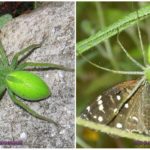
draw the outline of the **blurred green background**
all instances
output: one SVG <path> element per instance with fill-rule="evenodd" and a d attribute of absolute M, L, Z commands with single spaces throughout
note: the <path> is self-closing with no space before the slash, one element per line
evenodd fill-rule
<path fill-rule="evenodd" d="M 132 12 L 148 4 L 148 2 L 93 2 L 77 2 L 77 42 L 81 41 L 85 39 L 117 21 Z M 82 57 L 78 55 L 77 60 L 77 106 L 77 115 L 78 117 L 81 113 L 91 102 L 95 100 L 97 96 L 107 89 L 123 81 L 140 78 L 137 76 L 121 75 L 117 75 L 112 73 L 101 70 L 92 66 Z M 82 54 L 87 58 L 93 62 L 100 65 L 104 67 L 121 70 L 129 70 L 133 71 L 136 70 L 140 71 L 140 69 L 128 59 L 122 50 L 117 42 L 117 36 L 113 36 L 106 41 L 93 48 Z M 109 136 L 109 135 L 93 131 L 83 127 L 77 126 L 77 147 L 113 147 L 111 148 L 120 147 L 148 147 L 148 145 L 139 145 L 134 141 L 117 137 Z M 143 65 L 143 60 L 142 55 L 140 49 L 140 43 L 137 31 L 137 24 L 125 30 L 120 34 L 119 38 L 121 42 L 130 54 L 139 62 Z M 150 18 L 143 21 L 139 21 L 139 24 L 141 32 L 144 45 L 144 49 L 147 50 L 149 45 L 150 33 Z"/>

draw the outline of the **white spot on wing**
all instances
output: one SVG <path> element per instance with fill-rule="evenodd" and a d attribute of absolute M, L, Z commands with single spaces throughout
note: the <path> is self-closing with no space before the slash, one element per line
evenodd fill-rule
<path fill-rule="evenodd" d="M 116 107 L 114 110 L 114 113 L 118 112 L 118 109 Z"/>
<path fill-rule="evenodd" d="M 127 102 L 124 106 L 125 108 L 129 108 L 129 106 Z"/>
<path fill-rule="evenodd" d="M 99 107 L 99 111 L 103 111 L 101 112 L 105 113 L 103 105 L 101 104 Z"/>
<path fill-rule="evenodd" d="M 117 123 L 116 126 L 116 127 L 120 129 L 121 128 L 123 127 L 121 123 Z"/>
<path fill-rule="evenodd" d="M 103 117 L 101 116 L 99 116 L 98 119 L 99 122 L 102 122 L 103 121 Z"/>
<path fill-rule="evenodd" d="M 119 95 L 116 96 L 116 97 L 119 102 L 121 100 L 121 96 Z"/>
<path fill-rule="evenodd" d="M 103 103 L 103 102 L 104 101 L 100 100 L 97 102 L 99 106 L 100 105 Z"/>
<path fill-rule="evenodd" d="M 99 97 L 98 95 L 97 101 L 100 101 L 102 97 L 101 94 Z"/>
<path fill-rule="evenodd" d="M 92 117 L 96 119 L 98 117 L 95 115 Z"/>
<path fill-rule="evenodd" d="M 90 110 L 90 106 L 89 106 L 86 108 L 89 113 Z"/>

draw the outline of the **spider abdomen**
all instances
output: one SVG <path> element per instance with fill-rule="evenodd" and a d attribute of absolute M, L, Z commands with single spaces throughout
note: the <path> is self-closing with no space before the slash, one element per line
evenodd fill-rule
<path fill-rule="evenodd" d="M 47 85 L 40 77 L 32 73 L 25 71 L 14 71 L 7 75 L 6 80 L 6 84 L 8 89 L 9 89 L 18 96 L 24 99 L 34 101 L 40 100 L 46 98 L 51 95 L 51 93 L 48 86 Z"/>

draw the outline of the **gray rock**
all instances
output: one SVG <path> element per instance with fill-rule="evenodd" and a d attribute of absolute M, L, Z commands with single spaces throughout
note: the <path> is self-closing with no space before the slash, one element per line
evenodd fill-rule
<path fill-rule="evenodd" d="M 0 103 L 0 141 L 6 140 L 7 141 L 13 141 L 23 140 L 23 145 L 14 145 L 0 146 L 3 147 L 11 147 L 34 148 L 57 148 L 74 147 L 74 118 L 75 92 L 75 76 L 74 72 L 69 72 L 58 70 L 50 70 L 48 71 L 40 71 L 36 72 L 40 76 L 46 81 L 50 88 L 52 92 L 52 96 L 45 100 L 38 102 L 24 102 L 27 104 L 33 109 L 41 114 L 50 118 L 54 120 L 59 123 L 62 127 L 57 127 L 53 124 L 48 123 L 45 121 L 40 120 L 33 117 L 29 114 L 14 104 L 11 100 L 6 92 Z M 2 42 L 10 60 L 11 60 L 15 53 L 28 46 L 34 43 L 40 43 L 43 39 L 44 36 L 46 39 L 41 47 L 34 51 L 26 60 L 37 62 L 46 62 L 60 64 L 74 69 L 75 61 L 75 52 L 74 47 L 75 43 L 74 18 L 75 15 L 74 10 L 74 2 L 50 2 L 28 14 L 23 15 L 18 17 L 14 19 L 10 22 L 2 29 L 1 38 Z"/>

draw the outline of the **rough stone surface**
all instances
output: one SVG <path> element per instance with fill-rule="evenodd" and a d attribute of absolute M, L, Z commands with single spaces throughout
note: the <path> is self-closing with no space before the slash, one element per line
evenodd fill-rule
<path fill-rule="evenodd" d="M 45 80 L 51 89 L 52 93 L 52 96 L 45 100 L 38 102 L 24 102 L 39 113 L 52 119 L 59 123 L 62 127 L 57 127 L 53 124 L 48 123 L 45 121 L 40 120 L 33 117 L 29 114 L 14 104 L 11 100 L 6 92 L 0 103 L 0 141 L 17 141 L 22 140 L 24 145 L 7 145 L 3 145 L 0 147 L 11 147 L 34 148 L 57 148 L 74 147 L 74 110 L 75 100 L 74 96 L 75 76 L 74 72 L 69 72 L 58 70 L 50 70 L 48 71 L 41 71 L 35 72 L 38 74 Z M 44 6 L 35 10 L 29 14 L 23 15 L 14 19 L 10 22 L 2 29 L 1 38 L 3 44 L 7 54 L 10 60 L 11 60 L 15 53 L 28 46 L 34 43 L 40 43 L 45 36 L 46 38 L 41 48 L 36 49 L 26 60 L 28 61 L 41 62 L 46 62 L 60 64 L 74 69 L 75 59 L 75 52 L 74 47 L 75 43 L 74 34 L 75 33 L 74 28 L 74 2 L 50 2 Z"/>

